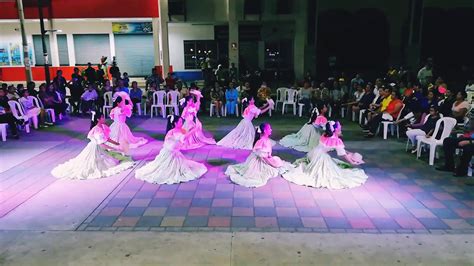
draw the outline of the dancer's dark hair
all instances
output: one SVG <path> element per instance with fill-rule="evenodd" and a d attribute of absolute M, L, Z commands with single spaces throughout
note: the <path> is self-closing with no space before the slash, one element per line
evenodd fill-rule
<path fill-rule="evenodd" d="M 322 102 L 316 104 L 318 105 L 314 108 L 313 108 L 310 119 L 309 120 L 307 123 L 308 124 L 313 124 L 316 119 L 322 112 L 322 111 L 326 105 Z"/>
<path fill-rule="evenodd" d="M 194 99 L 193 97 L 189 95 L 190 96 L 187 96 L 185 97 L 185 101 L 181 104 L 181 108 L 185 108 L 187 106 L 187 102 L 191 99 L 195 100 Z"/>
<path fill-rule="evenodd" d="M 99 108 L 97 110 L 93 111 L 92 110 L 91 122 L 90 129 L 91 129 L 95 126 L 97 125 L 98 121 L 103 115 L 103 114 Z"/>
<path fill-rule="evenodd" d="M 336 131 L 337 129 L 340 125 L 338 121 L 334 121 L 334 125 L 331 125 L 331 121 L 329 121 L 326 123 L 324 135 L 326 137 L 332 137 Z"/>
<path fill-rule="evenodd" d="M 114 102 L 113 104 L 113 108 L 114 107 L 118 106 L 119 103 L 123 101 L 121 100 L 123 100 L 121 96 L 117 96 L 117 97 Z"/>
<path fill-rule="evenodd" d="M 167 118 L 167 122 L 166 133 L 168 132 L 174 128 L 176 124 L 179 119 L 183 119 L 179 116 L 171 115 L 168 115 Z"/>
<path fill-rule="evenodd" d="M 262 123 L 258 126 L 256 127 L 255 136 L 253 144 L 254 147 L 256 143 L 256 142 L 260 139 L 263 133 L 265 128 L 265 127 L 269 124 L 265 122 L 263 123 Z"/>

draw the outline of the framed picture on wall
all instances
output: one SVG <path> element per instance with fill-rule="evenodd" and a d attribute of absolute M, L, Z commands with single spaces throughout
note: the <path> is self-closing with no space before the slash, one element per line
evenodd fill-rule
<path fill-rule="evenodd" d="M 9 53 L 8 49 L 8 45 L 5 43 L 0 43 L 0 66 L 6 66 L 10 65 Z"/>

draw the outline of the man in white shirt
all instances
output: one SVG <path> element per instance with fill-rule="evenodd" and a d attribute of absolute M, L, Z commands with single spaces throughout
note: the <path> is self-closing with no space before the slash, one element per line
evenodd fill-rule
<path fill-rule="evenodd" d="M 81 109 L 83 114 L 90 113 L 91 110 L 96 101 L 97 101 L 98 97 L 97 91 L 95 89 L 93 84 L 89 84 L 88 87 L 88 89 L 82 94 L 81 99 Z"/>
<path fill-rule="evenodd" d="M 430 60 L 428 60 L 428 61 L 423 68 L 420 69 L 417 75 L 418 80 L 422 86 L 422 87 L 426 87 L 431 81 L 433 77 L 432 66 L 432 64 Z"/>

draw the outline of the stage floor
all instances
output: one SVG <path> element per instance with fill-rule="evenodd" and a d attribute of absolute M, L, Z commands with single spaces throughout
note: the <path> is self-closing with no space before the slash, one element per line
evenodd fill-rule
<path fill-rule="evenodd" d="M 474 191 L 471 178 L 457 179 L 446 173 L 439 172 L 427 164 L 427 157 L 417 160 L 415 156 L 404 152 L 405 142 L 392 139 L 385 141 L 379 138 L 368 140 L 363 139 L 359 128 L 351 122 L 344 122 L 344 138 L 349 150 L 361 153 L 367 163 L 362 167 L 370 177 L 363 186 L 353 189 L 335 191 L 298 186 L 290 183 L 280 177 L 272 179 L 265 187 L 251 189 L 232 184 L 224 174 L 225 168 L 230 164 L 244 161 L 249 151 L 234 150 L 213 146 L 208 146 L 184 153 L 187 157 L 206 164 L 210 170 L 201 179 L 190 182 L 174 185 L 157 185 L 145 183 L 134 178 L 134 170 L 153 159 L 160 150 L 166 122 L 162 119 L 132 118 L 129 123 L 136 134 L 150 139 L 150 143 L 130 153 L 137 164 L 135 168 L 112 177 L 98 180 L 78 181 L 57 180 L 49 174 L 52 168 L 78 154 L 87 143 L 85 136 L 89 126 L 89 118 L 67 118 L 58 126 L 22 135 L 19 141 L 10 139 L 0 144 L 0 230 L 153 231 L 248 231 L 376 233 L 474 233 Z M 292 117 L 259 118 L 270 122 L 274 128 L 274 140 L 298 130 L 306 120 Z M 203 126 L 219 139 L 240 121 L 235 118 L 212 118 L 202 117 Z M 291 162 L 305 154 L 276 145 L 273 153 Z"/>

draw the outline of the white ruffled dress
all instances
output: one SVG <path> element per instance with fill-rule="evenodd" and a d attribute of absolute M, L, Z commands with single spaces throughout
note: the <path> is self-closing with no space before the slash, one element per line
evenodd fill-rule
<path fill-rule="evenodd" d="M 123 161 L 121 162 L 109 155 L 100 145 L 106 142 L 109 136 L 110 129 L 105 125 L 100 126 L 96 126 L 89 132 L 87 137 L 90 141 L 86 147 L 81 152 L 78 156 L 66 162 L 55 167 L 51 173 L 54 177 L 64 179 L 96 179 L 116 174 L 134 166 L 134 162 L 130 161 Z"/>
<path fill-rule="evenodd" d="M 281 174 L 293 167 L 290 163 L 283 161 L 279 157 L 271 155 L 272 151 L 272 143 L 270 139 L 259 139 L 256 143 L 251 154 L 249 156 L 244 163 L 228 166 L 225 173 L 236 184 L 247 187 L 259 187 L 265 185 L 268 180 Z M 273 165 L 279 165 L 279 167 L 273 167 Z M 272 162 L 272 166 L 268 163 Z"/>
<path fill-rule="evenodd" d="M 153 161 L 150 162 L 136 171 L 135 176 L 136 178 L 150 183 L 161 184 L 172 184 L 189 181 L 197 179 L 206 173 L 207 169 L 205 165 L 188 159 L 180 152 L 180 148 L 183 143 L 185 136 L 181 131 L 172 129 L 166 136 L 163 146 L 160 152 Z"/>
<path fill-rule="evenodd" d="M 119 107 L 113 108 L 110 113 L 110 117 L 114 121 L 110 127 L 111 131 L 110 136 L 111 139 L 123 145 L 124 143 L 130 148 L 137 148 L 147 143 L 149 141 L 142 137 L 135 137 L 126 123 L 126 118 L 131 116 L 132 113 L 130 108 L 127 106 L 123 108 Z"/>
<path fill-rule="evenodd" d="M 255 129 L 252 123 L 252 120 L 260 115 L 261 110 L 254 105 L 250 105 L 244 110 L 243 117 L 244 117 L 237 126 L 222 139 L 216 145 L 237 149 L 244 149 L 251 150 L 253 146 L 253 142 L 255 137 Z"/>

